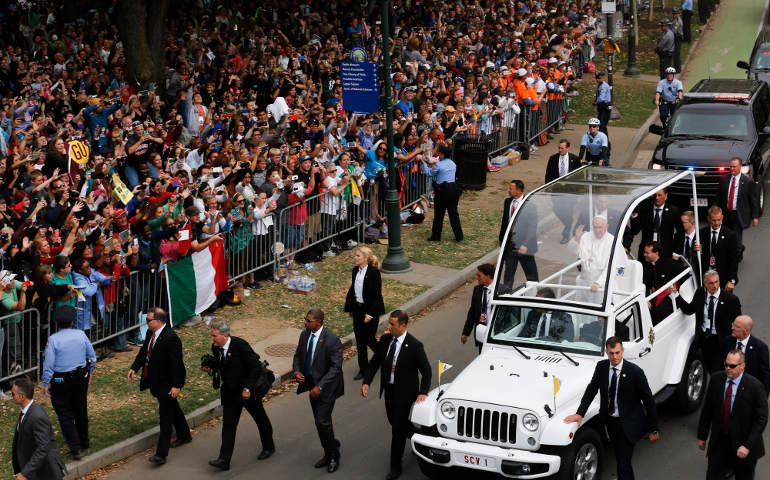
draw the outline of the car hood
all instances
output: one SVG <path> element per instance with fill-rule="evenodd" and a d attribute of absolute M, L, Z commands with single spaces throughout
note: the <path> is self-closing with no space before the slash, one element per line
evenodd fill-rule
<path fill-rule="evenodd" d="M 545 413 L 543 407 L 546 403 L 552 409 L 554 402 L 554 377 L 559 378 L 559 390 L 555 397 L 558 405 L 566 405 L 582 394 L 590 380 L 599 357 L 595 360 L 570 354 L 570 356 L 579 362 L 579 366 L 575 366 L 557 352 L 538 353 L 527 350 L 531 358 L 527 360 L 515 352 L 510 352 L 494 349 L 479 356 L 458 375 L 444 393 L 443 398 L 500 405 L 531 410 L 541 415 Z"/>
<path fill-rule="evenodd" d="M 665 138 L 660 141 L 655 153 L 655 160 L 668 165 L 695 166 L 700 166 L 704 167 L 725 165 L 728 159 L 733 157 L 748 158 L 753 148 L 753 141 L 747 141 L 704 139 L 689 139 Z"/>

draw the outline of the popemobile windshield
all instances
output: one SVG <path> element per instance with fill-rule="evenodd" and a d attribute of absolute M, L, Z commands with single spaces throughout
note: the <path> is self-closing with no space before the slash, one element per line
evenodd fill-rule
<path fill-rule="evenodd" d="M 451 381 L 431 391 L 427 401 L 414 405 L 410 418 L 417 429 L 411 443 L 424 474 L 431 478 L 445 478 L 450 466 L 495 472 L 507 478 L 539 478 L 553 475 L 565 479 L 598 479 L 604 453 L 598 421 L 599 401 L 597 396 L 580 426 L 564 423 L 564 417 L 575 412 L 597 362 L 604 358 L 604 342 L 614 334 L 624 339 L 625 357 L 643 369 L 657 401 L 671 400 L 683 413 L 697 410 L 704 394 L 707 374 L 699 353 L 694 346 L 694 318 L 678 310 L 673 295 L 690 301 L 700 282 L 687 262 L 681 258 L 681 272 L 648 296 L 642 278 L 642 263 L 627 254 L 622 241 L 637 206 L 671 184 L 689 185 L 696 200 L 695 171 L 631 170 L 585 166 L 530 193 L 514 211 L 497 264 L 491 322 L 476 326 L 476 339 L 484 344 L 481 354 Z M 534 256 L 539 278 L 526 280 L 520 268 L 515 276 L 510 261 L 512 251 Z M 572 212 L 572 237 L 566 244 L 562 241 L 564 211 Z M 670 299 L 671 308 L 662 315 L 651 315 L 650 308 Z M 678 293 L 669 293 L 669 287 L 676 284 Z"/>

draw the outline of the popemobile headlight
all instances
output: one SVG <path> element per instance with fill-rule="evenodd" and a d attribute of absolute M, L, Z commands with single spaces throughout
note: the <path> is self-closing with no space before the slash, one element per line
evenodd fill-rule
<path fill-rule="evenodd" d="M 663 169 L 663 165 L 659 163 L 653 162 L 652 165 L 652 169 L 655 170 L 659 170 Z"/>
<path fill-rule="evenodd" d="M 747 175 L 750 173 L 751 169 L 751 165 L 743 165 L 741 168 L 741 173 L 745 175 Z"/>
<path fill-rule="evenodd" d="M 444 401 L 440 406 L 440 411 L 444 417 L 450 420 L 454 419 L 456 414 L 456 408 L 450 401 Z"/>
<path fill-rule="evenodd" d="M 539 428 L 539 419 L 533 413 L 528 413 L 523 416 L 522 421 L 522 425 L 528 430 L 534 432 Z"/>

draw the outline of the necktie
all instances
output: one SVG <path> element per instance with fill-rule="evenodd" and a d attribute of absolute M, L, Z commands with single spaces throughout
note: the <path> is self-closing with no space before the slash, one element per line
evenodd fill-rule
<path fill-rule="evenodd" d="M 517 200 L 515 198 L 513 201 L 512 199 L 510 210 L 509 219 L 512 218 L 516 209 Z"/>
<path fill-rule="evenodd" d="M 310 337 L 308 344 L 305 364 L 304 373 L 306 376 L 310 375 L 311 368 L 313 356 L 315 337 L 314 332 Z"/>
<path fill-rule="evenodd" d="M 559 176 L 563 176 L 566 175 L 567 171 L 567 156 L 560 156 L 559 167 Z"/>
<path fill-rule="evenodd" d="M 738 341 L 736 347 L 736 349 L 743 351 L 743 345 L 741 341 Z"/>
<path fill-rule="evenodd" d="M 148 366 L 150 358 L 151 357 L 155 342 L 155 338 L 156 336 L 157 335 L 153 334 L 149 343 L 147 351 L 146 359 L 142 374 L 144 378 L 148 378 Z"/>
<path fill-rule="evenodd" d="M 538 331 L 538 337 L 542 337 L 546 336 L 547 318 L 548 317 L 544 314 L 542 317 L 540 327 Z"/>
<path fill-rule="evenodd" d="M 393 378 L 395 369 L 395 363 L 394 359 L 397 341 L 397 338 L 394 337 L 391 342 L 386 359 L 386 364 L 391 365 L 391 370 L 389 380 L 389 383 L 394 383 L 390 379 Z"/>
<path fill-rule="evenodd" d="M 684 253 L 685 258 L 691 263 L 691 249 L 690 238 L 687 236 L 685 236 Z"/>
<path fill-rule="evenodd" d="M 714 319 L 715 297 L 711 294 L 709 300 L 708 313 L 708 317 L 710 326 L 709 327 L 709 333 L 713 333 L 714 325 Z"/>
<path fill-rule="evenodd" d="M 655 209 L 654 222 L 654 227 L 656 231 L 660 230 L 661 224 L 661 208 L 657 208 Z"/>
<path fill-rule="evenodd" d="M 734 195 L 738 177 L 733 177 L 733 179 L 730 186 L 729 193 L 729 200 L 728 204 L 729 210 L 734 211 L 736 208 Z"/>
<path fill-rule="evenodd" d="M 733 388 L 733 380 L 728 378 L 728 385 L 726 390 L 723 409 L 722 428 L 722 432 L 726 435 L 729 431 L 729 425 L 731 409 Z"/>
<path fill-rule="evenodd" d="M 611 415 L 615 413 L 615 399 L 617 387 L 617 368 L 613 366 L 613 375 L 611 380 L 609 389 L 608 394 L 608 402 L 609 400 L 608 410 Z"/>
<path fill-rule="evenodd" d="M 712 230 L 711 242 L 710 249 L 710 254 L 713 258 L 714 257 L 717 246 L 717 232 L 716 230 Z"/>
<path fill-rule="evenodd" d="M 486 287 L 483 288 L 482 303 L 481 319 L 480 323 L 486 323 L 487 301 L 487 296 L 488 292 Z"/>

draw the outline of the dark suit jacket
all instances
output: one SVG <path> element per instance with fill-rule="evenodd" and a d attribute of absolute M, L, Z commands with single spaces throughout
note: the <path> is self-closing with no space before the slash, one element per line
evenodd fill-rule
<path fill-rule="evenodd" d="M 758 190 L 754 181 L 745 174 L 741 174 L 739 178 L 739 184 L 736 210 L 739 223 L 743 229 L 748 228 L 752 219 L 759 218 L 759 205 Z M 733 175 L 727 175 L 720 180 L 718 201 L 717 203 L 724 212 L 728 213 L 728 197 Z"/>
<path fill-rule="evenodd" d="M 368 266 L 364 276 L 363 291 L 364 309 L 367 315 L 370 315 L 375 321 L 379 319 L 379 316 L 385 313 L 385 309 L 382 294 L 382 285 L 381 274 L 379 270 L 372 266 Z M 350 287 L 347 293 L 344 310 L 346 312 L 352 312 L 356 302 L 354 287 L 355 280 L 360 267 L 355 266 L 352 271 L 352 278 Z"/>
<path fill-rule="evenodd" d="M 649 295 L 664 285 L 681 272 L 683 269 L 680 263 L 675 261 L 669 257 L 662 257 L 662 255 L 653 267 L 653 264 L 645 261 L 643 264 L 643 282 L 646 288 L 646 295 Z"/>
<path fill-rule="evenodd" d="M 407 331 L 396 361 L 396 366 L 394 376 L 394 392 L 401 400 L 413 402 L 419 394 L 427 395 L 430 388 L 432 373 L 431 367 L 424 350 L 423 344 Z M 392 334 L 388 333 L 381 336 L 374 355 L 369 364 L 363 383 L 370 385 L 378 370 L 381 370 L 380 397 L 390 377 L 391 367 L 387 361 L 388 350 L 393 338 Z"/>
<path fill-rule="evenodd" d="M 724 290 L 720 290 L 719 297 L 716 303 L 715 310 L 715 327 L 718 335 L 722 337 L 730 336 L 732 323 L 735 318 L 741 314 L 741 306 L 740 301 L 737 296 Z M 702 335 L 702 327 L 707 320 L 704 315 L 704 311 L 706 303 L 707 293 L 704 287 L 699 287 L 693 296 L 692 301 L 688 303 L 680 296 L 676 296 L 676 304 L 685 314 L 690 315 L 695 314 L 696 319 L 695 328 L 696 339 Z"/>
<path fill-rule="evenodd" d="M 620 423 L 627 438 L 632 442 L 636 442 L 644 435 L 657 430 L 657 415 L 654 399 L 643 371 L 640 367 L 624 359 L 622 368 L 618 375 L 617 394 L 617 404 Z M 584 416 L 598 391 L 600 395 L 600 417 L 603 422 L 607 422 L 608 414 L 608 399 L 610 362 L 606 359 L 597 363 L 593 376 L 583 395 L 577 414 Z"/>
<path fill-rule="evenodd" d="M 647 201 L 638 206 L 636 217 L 631 218 L 631 228 L 630 235 L 623 244 L 627 248 L 631 247 L 628 238 L 633 239 L 634 236 L 641 232 L 641 239 L 638 252 L 638 258 L 642 258 L 645 244 L 652 241 L 654 236 L 654 205 L 652 201 Z M 661 244 L 662 248 L 661 256 L 670 258 L 674 243 L 674 239 L 677 233 L 682 229 L 680 210 L 675 206 L 665 202 L 661 214 L 661 224 L 657 241 Z"/>
<path fill-rule="evenodd" d="M 148 366 L 148 377 L 144 378 L 142 374 L 148 346 L 154 332 L 148 330 L 146 337 L 131 367 L 140 377 L 140 390 L 150 389 L 152 395 L 158 397 L 167 395 L 172 387 L 183 388 L 186 378 L 186 371 L 183 361 L 183 353 L 181 341 L 168 322 L 161 332 L 154 345 Z"/>
<path fill-rule="evenodd" d="M 30 480 L 58 480 L 62 478 L 65 465 L 59 454 L 54 438 L 50 421 L 44 409 L 38 404 L 33 401 L 27 412 L 18 431 L 14 430 L 14 434 L 12 446 L 12 461 L 14 473 L 21 473 Z"/>
<path fill-rule="evenodd" d="M 738 263 L 737 256 L 739 247 L 737 242 L 737 238 L 734 232 L 722 224 L 718 237 L 717 246 L 714 255 L 716 262 L 716 269 L 720 276 L 721 285 L 724 286 L 729 280 L 735 280 L 737 285 L 738 279 L 737 271 L 738 269 Z M 702 246 L 701 257 L 701 271 L 706 272 L 709 268 L 711 252 L 711 227 L 705 227 L 700 230 L 700 238 Z"/>
<path fill-rule="evenodd" d="M 338 337 L 328 328 L 324 327 L 314 347 L 314 352 L 310 375 L 305 375 L 305 382 L 298 384 L 297 395 L 310 390 L 315 386 L 322 388 L 321 398 L 338 398 L 344 394 L 344 384 L 342 372 L 342 345 Z M 293 372 L 303 373 L 307 352 L 307 345 L 311 332 L 306 328 L 300 335 L 297 348 L 293 360 Z"/>
<path fill-rule="evenodd" d="M 531 203 L 524 203 L 520 200 L 524 198 L 523 195 L 518 203 L 517 210 L 521 210 L 517 213 L 516 228 L 511 233 L 508 239 L 509 244 L 513 243 L 513 248 L 517 249 L 523 245 L 527 247 L 527 255 L 534 255 L 537 251 L 537 226 L 538 218 L 537 209 L 535 205 Z M 510 209 L 513 198 L 509 197 L 504 200 L 503 213 L 498 241 L 502 244 L 504 238 L 510 221 Z"/>
<path fill-rule="evenodd" d="M 693 235 L 692 244 L 690 250 L 690 256 L 686 259 L 690 264 L 693 269 L 694 273 L 697 278 L 701 278 L 700 268 L 700 264 L 698 261 L 698 257 L 697 253 L 694 249 L 694 244 L 696 240 L 695 235 Z M 685 233 L 683 229 L 676 234 L 673 243 L 672 252 L 680 256 L 684 256 L 684 243 Z"/>
<path fill-rule="evenodd" d="M 480 323 L 480 317 L 482 313 L 482 309 L 483 291 L 485 287 L 481 285 L 476 285 L 473 290 L 470 308 L 467 313 L 466 320 L 462 331 L 462 335 L 469 336 L 476 325 Z M 487 299 L 488 305 L 492 300 L 492 294 L 488 294 Z M 486 320 L 489 322 L 490 318 Z"/>
<path fill-rule="evenodd" d="M 740 446 L 744 446 L 749 449 L 749 459 L 756 460 L 764 455 L 764 444 L 762 438 L 762 434 L 768 419 L 768 406 L 766 394 L 760 381 L 744 371 L 741 381 L 737 388 L 737 392 L 734 399 L 730 417 L 729 437 L 731 445 L 730 450 L 734 452 Z M 708 444 L 707 455 L 711 456 L 717 439 L 721 431 L 724 405 L 724 391 L 726 379 L 726 371 L 720 371 L 712 374 L 699 421 L 697 436 L 699 440 L 706 440 L 711 432 Z"/>
<path fill-rule="evenodd" d="M 559 154 L 557 153 L 549 156 L 545 174 L 545 183 L 549 183 L 559 177 Z M 568 155 L 568 172 L 572 172 L 580 167 L 580 162 L 578 156 L 570 152 Z"/>
<path fill-rule="evenodd" d="M 760 381 L 764 386 L 766 393 L 770 394 L 770 360 L 767 344 L 752 334 L 748 339 L 748 344 L 744 346 L 745 360 L 746 367 L 745 371 Z M 726 358 L 727 354 L 736 347 L 737 339 L 731 336 L 724 339 L 723 344 L 723 358 Z"/>
<path fill-rule="evenodd" d="M 571 315 L 565 312 L 553 311 L 551 320 L 547 334 L 547 336 L 558 339 L 563 339 L 569 341 L 574 341 L 574 327 Z M 537 327 L 541 318 L 541 313 L 536 310 L 531 310 L 528 314 L 519 336 L 526 338 L 532 338 L 537 336 Z"/>
<path fill-rule="evenodd" d="M 219 361 L 219 371 L 222 381 L 220 393 L 222 397 L 236 400 L 240 400 L 243 388 L 249 388 L 251 392 L 255 392 L 255 386 L 261 373 L 262 367 L 259 357 L 246 340 L 238 337 L 231 336 L 229 349 L 224 359 Z M 220 359 L 222 348 L 212 345 L 212 351 L 215 358 Z"/>

